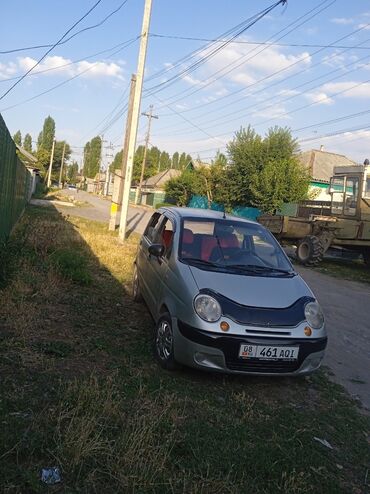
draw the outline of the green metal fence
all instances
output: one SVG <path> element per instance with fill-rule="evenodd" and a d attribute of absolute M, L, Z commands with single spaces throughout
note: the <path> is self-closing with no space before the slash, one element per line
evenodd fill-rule
<path fill-rule="evenodd" d="M 8 237 L 12 229 L 20 217 L 28 200 L 30 187 L 31 176 L 27 169 L 17 156 L 16 147 L 3 119 L 0 114 L 0 242 Z"/>

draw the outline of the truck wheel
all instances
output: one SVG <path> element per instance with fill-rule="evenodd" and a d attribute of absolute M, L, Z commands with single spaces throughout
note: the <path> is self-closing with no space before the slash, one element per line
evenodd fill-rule
<path fill-rule="evenodd" d="M 364 262 L 367 268 L 370 269 L 370 249 L 366 250 L 363 250 L 362 254 L 363 256 Z"/>
<path fill-rule="evenodd" d="M 311 266 L 316 265 L 322 261 L 323 256 L 324 252 L 324 248 L 318 237 L 313 235 L 309 235 L 300 240 L 297 247 L 297 251 L 296 255 L 300 263 Z"/>

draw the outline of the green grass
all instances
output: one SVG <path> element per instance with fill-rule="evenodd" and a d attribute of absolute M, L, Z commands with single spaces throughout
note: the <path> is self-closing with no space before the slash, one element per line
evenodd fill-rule
<path fill-rule="evenodd" d="M 120 245 L 115 233 L 108 232 L 105 225 L 78 218 L 64 218 L 53 209 L 29 208 L 13 238 L 19 247 L 11 252 L 14 269 L 1 293 L 0 314 L 0 492 L 29 494 L 45 492 L 82 493 L 238 493 L 269 494 L 366 493 L 364 478 L 370 462 L 368 417 L 362 414 L 341 387 L 330 382 L 324 370 L 309 378 L 297 379 L 242 377 L 203 373 L 188 369 L 169 373 L 158 367 L 154 360 L 151 347 L 153 323 L 144 306 L 133 302 L 130 295 L 133 258 L 137 247 L 137 237 L 131 237 L 125 245 Z M 91 281 L 85 285 L 54 266 L 62 251 L 68 271 L 81 264 L 70 259 L 85 260 L 84 269 Z M 49 466 L 59 466 L 63 483 L 56 489 L 47 489 L 40 481 L 40 469 Z M 331 451 L 313 438 L 326 439 L 334 447 Z"/>

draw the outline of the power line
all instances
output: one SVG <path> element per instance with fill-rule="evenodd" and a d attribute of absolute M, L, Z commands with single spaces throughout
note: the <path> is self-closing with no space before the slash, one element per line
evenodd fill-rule
<path fill-rule="evenodd" d="M 132 40 L 128 40 L 123 42 L 106 49 L 87 56 L 81 58 L 70 62 L 46 69 L 33 72 L 29 75 L 30 77 L 56 70 L 72 65 L 76 64 L 83 61 L 88 60 L 95 57 L 100 55 L 111 51 L 126 44 Z M 13 77 L 4 79 L 0 79 L 0 83 L 7 82 L 12 80 L 16 80 L 21 78 L 23 76 L 15 76 Z M 136 40 L 137 38 L 133 38 Z"/>
<path fill-rule="evenodd" d="M 7 90 L 0 97 L 0 101 L 8 94 L 25 78 L 26 78 L 29 73 L 33 71 L 34 68 L 39 65 L 54 48 L 59 45 L 64 38 L 83 20 L 97 7 L 102 0 L 97 0 L 97 2 L 77 21 L 69 28 L 57 42 L 52 45 L 50 49 L 46 51 L 44 55 L 18 80 Z"/>
<path fill-rule="evenodd" d="M 189 74 L 195 70 L 201 65 L 212 58 L 229 44 L 230 42 L 238 37 L 249 29 L 279 5 L 284 5 L 287 0 L 279 0 L 271 6 L 256 14 L 251 18 L 247 20 L 245 24 L 235 33 L 233 34 L 231 38 L 227 40 L 220 45 L 212 49 L 213 50 L 191 64 L 190 66 L 171 77 L 166 81 L 158 84 L 147 89 L 150 96 L 159 91 L 165 86 L 166 88 L 175 83 L 185 75 Z"/>
<path fill-rule="evenodd" d="M 105 23 L 108 19 L 119 11 L 129 0 L 124 0 L 118 7 L 107 15 L 103 20 L 96 24 L 82 29 L 77 32 L 58 44 L 61 45 L 66 43 L 75 37 L 83 32 L 99 27 Z M 37 49 L 52 47 L 54 44 L 46 44 L 42 45 L 39 45 L 20 48 L 2 51 L 0 51 L 0 54 L 6 54 Z"/>
<path fill-rule="evenodd" d="M 257 45 L 268 46 L 294 47 L 305 48 L 328 48 L 332 47 L 342 49 L 356 49 L 369 50 L 370 46 L 362 47 L 357 46 L 339 45 L 330 45 L 310 44 L 288 43 L 280 43 L 272 42 L 274 43 L 252 41 L 242 40 L 235 40 L 230 43 L 233 44 Z M 173 39 L 193 41 L 212 42 L 226 42 L 222 39 L 215 39 L 195 37 L 190 37 L 171 35 L 166 35 L 153 33 L 149 33 L 151 37 L 168 39 Z"/>
<path fill-rule="evenodd" d="M 355 127 L 348 129 L 343 129 L 337 132 L 330 133 L 317 136 L 311 138 L 307 138 L 299 139 L 300 144 L 301 143 L 308 142 L 318 140 L 325 138 L 332 137 L 345 134 L 349 132 L 364 131 L 369 130 L 370 128 L 370 123 L 366 124 L 365 123 L 365 127 Z"/>
<path fill-rule="evenodd" d="M 91 66 L 75 75 L 73 77 L 69 78 L 54 86 L 34 96 L 20 102 L 4 108 L 0 110 L 2 112 L 7 111 L 14 108 L 34 100 L 57 89 L 62 86 L 88 72 L 94 68 L 99 62 L 94 62 Z M 111 54 L 111 56 L 115 55 L 135 42 L 139 37 L 127 42 L 126 46 L 121 47 L 120 49 Z"/>

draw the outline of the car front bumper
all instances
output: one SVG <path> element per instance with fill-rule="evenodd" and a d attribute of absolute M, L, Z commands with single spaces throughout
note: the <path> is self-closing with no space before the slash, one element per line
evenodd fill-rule
<path fill-rule="evenodd" d="M 298 338 L 256 337 L 228 334 L 220 334 L 195 328 L 175 319 L 173 322 L 175 359 L 180 363 L 188 366 L 205 370 L 216 371 L 233 374 L 246 374 L 276 376 L 289 376 L 310 374 L 319 368 L 323 359 L 327 342 L 327 337 L 315 338 Z M 275 346 L 299 346 L 299 352 L 298 359 L 293 361 L 250 359 L 240 359 L 239 354 L 240 344 Z"/>

